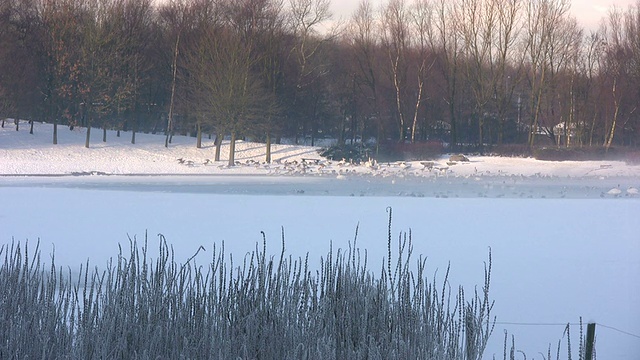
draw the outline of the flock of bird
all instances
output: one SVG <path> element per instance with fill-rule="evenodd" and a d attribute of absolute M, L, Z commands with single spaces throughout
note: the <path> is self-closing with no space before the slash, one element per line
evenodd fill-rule
<path fill-rule="evenodd" d="M 625 196 L 630 197 L 635 197 L 639 195 L 639 191 L 638 188 L 630 186 L 624 192 L 624 196 L 621 188 L 620 190 L 620 184 L 616 187 L 612 188 L 605 193 L 602 194 L 602 197 L 606 196 L 615 197 Z"/>
<path fill-rule="evenodd" d="M 403 161 L 379 163 L 374 159 L 370 159 L 361 163 L 356 163 L 344 159 L 337 161 L 319 158 L 303 159 L 297 160 L 275 160 L 270 163 L 251 159 L 235 162 L 236 167 L 251 167 L 261 170 L 266 175 L 279 175 L 298 176 L 307 175 L 330 176 L 340 179 L 345 179 L 349 175 L 355 176 L 362 175 L 377 177 L 387 177 L 400 178 L 414 176 L 432 176 L 436 177 L 450 175 L 452 172 L 450 168 L 459 162 L 452 161 L 446 162 L 446 167 L 433 161 L 407 162 Z M 605 192 L 601 192 L 601 197 L 640 197 L 639 189 L 631 186 L 626 189 L 621 189 L 619 185 Z M 177 158 L 178 163 L 189 167 L 202 166 L 216 166 L 221 169 L 230 168 L 226 162 L 217 162 L 207 159 L 198 162 L 183 158 Z M 466 177 L 478 179 L 479 172 L 476 168 L 473 175 L 466 175 Z"/>
<path fill-rule="evenodd" d="M 298 160 L 275 160 L 270 163 L 258 161 L 251 159 L 235 162 L 236 167 L 251 167 L 262 170 L 268 175 L 324 175 L 342 178 L 346 175 L 367 175 L 384 177 L 393 176 L 399 177 L 412 176 L 424 176 L 425 171 L 436 175 L 446 175 L 452 163 L 441 167 L 431 161 L 421 161 L 418 166 L 411 162 L 401 161 L 380 163 L 373 159 L 358 163 L 344 159 L 338 161 L 314 158 L 304 159 Z M 221 169 L 230 168 L 226 162 L 214 162 L 209 159 L 199 162 L 183 158 L 177 158 L 178 163 L 189 167 L 202 166 L 216 166 Z"/>

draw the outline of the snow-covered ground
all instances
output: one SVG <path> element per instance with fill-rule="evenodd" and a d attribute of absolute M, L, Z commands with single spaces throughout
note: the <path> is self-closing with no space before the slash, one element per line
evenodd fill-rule
<path fill-rule="evenodd" d="M 484 358 L 502 357 L 503 329 L 516 336 L 516 346 L 527 353 L 527 357 L 540 359 L 550 343 L 554 355 L 565 326 L 548 324 L 576 323 L 580 316 L 603 325 L 596 328 L 598 357 L 602 359 L 636 359 L 640 349 L 640 282 L 636 281 L 640 272 L 640 200 L 634 189 L 640 187 L 640 167 L 618 162 L 545 162 L 528 159 L 470 157 L 470 163 L 447 164 L 448 156 L 426 165 L 419 162 L 355 165 L 323 160 L 312 147 L 274 145 L 272 165 L 263 164 L 264 145 L 246 142 L 238 145 L 238 166 L 206 162 L 214 157 L 211 141 L 207 140 L 203 149 L 196 149 L 194 138 L 176 137 L 168 149 L 164 147 L 164 137 L 138 133 L 135 145 L 131 145 L 129 132 L 118 138 L 111 131 L 105 144 L 100 130 L 93 129 L 91 149 L 84 148 L 84 129 L 59 128 L 59 145 L 51 145 L 51 125 L 37 124 L 33 136 L 24 123 L 18 133 L 9 125 L 0 131 L 0 243 L 40 239 L 44 255 L 55 249 L 57 264 L 75 267 L 89 258 L 93 265 L 100 266 L 117 253 L 118 243 L 128 246 L 127 235 L 141 240 L 147 232 L 152 248 L 161 232 L 173 244 L 178 261 L 189 258 L 201 244 L 208 251 L 197 256 L 199 264 L 210 258 L 213 245 L 225 241 L 225 249 L 237 259 L 253 249 L 264 230 L 272 253 L 280 252 L 280 231 L 284 226 L 287 252 L 295 256 L 307 253 L 318 262 L 330 246 L 347 248 L 359 223 L 358 247 L 368 250 L 370 269 L 377 272 L 386 253 L 387 206 L 393 208 L 394 237 L 402 230 L 412 229 L 414 253 L 428 255 L 428 268 L 442 276 L 449 260 L 452 268 L 451 285 L 463 284 L 468 292 L 483 283 L 483 265 L 490 247 L 494 258 L 491 295 L 496 301 L 494 310 L 498 323 Z M 574 357 L 579 334 L 577 326 L 570 327 Z M 566 354 L 566 338 L 560 353 Z"/>
<path fill-rule="evenodd" d="M 59 126 L 58 145 L 52 146 L 51 125 L 36 123 L 34 134 L 29 134 L 27 122 L 21 125 L 21 131 L 16 132 L 11 124 L 7 123 L 0 131 L 0 175 L 129 175 L 133 174 L 144 175 L 305 175 L 340 178 L 363 176 L 374 178 L 411 178 L 464 179 L 472 181 L 489 177 L 500 177 L 515 180 L 529 178 L 577 178 L 640 177 L 640 165 L 630 166 L 621 161 L 563 161 L 539 161 L 529 158 L 518 158 L 471 156 L 468 162 L 450 162 L 448 155 L 432 162 L 404 162 L 354 165 L 340 161 L 327 161 L 318 154 L 317 148 L 291 145 L 272 145 L 272 164 L 264 164 L 265 144 L 239 141 L 236 148 L 236 167 L 227 167 L 228 143 L 222 145 L 222 162 L 212 162 L 215 150 L 212 140 L 204 138 L 202 149 L 196 149 L 196 138 L 176 136 L 168 148 L 164 148 L 164 136 L 136 133 L 136 145 L 131 144 L 131 134 L 124 131 L 120 137 L 116 137 L 115 132 L 108 131 L 107 142 L 102 142 L 102 130 L 93 128 L 90 148 L 83 147 L 87 129 L 76 127 L 73 131 L 63 126 Z"/>

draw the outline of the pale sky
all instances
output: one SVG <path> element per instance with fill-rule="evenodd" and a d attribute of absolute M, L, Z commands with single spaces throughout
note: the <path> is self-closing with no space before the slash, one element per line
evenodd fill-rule
<path fill-rule="evenodd" d="M 629 5 L 636 3 L 636 0 L 572 0 L 571 12 L 586 29 L 591 30 L 596 30 L 600 22 L 600 19 L 604 17 L 612 6 L 616 6 L 623 9 L 627 9 Z M 332 8 L 335 18 L 341 17 L 348 18 L 358 6 L 361 0 L 332 0 Z M 372 4 L 386 3 L 386 0 L 372 0 Z"/>
<path fill-rule="evenodd" d="M 573 14 L 578 20 L 586 28 L 595 30 L 598 26 L 602 18 L 606 16 L 609 10 L 613 6 L 623 9 L 627 9 L 631 5 L 636 3 L 636 0 L 572 0 L 572 8 L 571 10 Z"/>

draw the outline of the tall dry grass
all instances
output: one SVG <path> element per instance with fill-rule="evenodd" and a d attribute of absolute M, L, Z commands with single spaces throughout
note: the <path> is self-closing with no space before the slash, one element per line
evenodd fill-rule
<path fill-rule="evenodd" d="M 178 263 L 165 239 L 160 237 L 158 259 L 149 258 L 147 238 L 142 245 L 131 239 L 127 257 L 121 248 L 117 257 L 109 262 L 105 270 L 92 269 L 88 262 L 80 267 L 79 275 L 56 268 L 54 255 L 46 269 L 37 245 L 32 252 L 28 244 L 13 243 L 0 247 L 0 257 L 4 258 L 0 272 L 0 358 L 5 359 L 402 359 L 481 359 L 495 322 L 491 314 L 493 303 L 490 299 L 491 253 L 484 269 L 484 287 L 470 293 L 449 283 L 448 272 L 441 283 L 427 276 L 425 257 L 413 258 L 410 232 L 401 234 L 397 242 L 398 248 L 393 260 L 391 227 L 387 240 L 389 255 L 377 275 L 368 268 L 366 251 L 359 249 L 355 240 L 346 251 L 330 249 L 321 259 L 320 269 L 310 269 L 307 258 L 293 258 L 282 252 L 277 258 L 266 254 L 266 239 L 249 254 L 238 260 L 224 251 L 224 246 L 216 249 L 210 263 L 203 265 L 197 264 L 194 256 L 183 264 Z"/>

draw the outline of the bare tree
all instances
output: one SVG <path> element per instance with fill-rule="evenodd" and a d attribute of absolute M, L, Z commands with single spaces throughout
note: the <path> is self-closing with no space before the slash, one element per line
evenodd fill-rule
<path fill-rule="evenodd" d="M 597 32 L 593 32 L 586 36 L 586 41 L 583 41 L 584 47 L 581 52 L 580 65 L 583 82 L 581 93 L 582 102 L 580 107 L 584 108 L 584 112 L 582 115 L 583 121 L 578 122 L 577 134 L 582 144 L 585 143 L 592 147 L 593 144 L 599 110 L 598 91 L 600 87 L 596 86 L 599 69 L 599 65 L 603 50 L 601 33 Z M 587 125 L 587 118 L 589 122 Z"/>
<path fill-rule="evenodd" d="M 415 91 L 415 95 L 411 129 L 411 141 L 413 144 L 416 140 L 417 125 L 420 109 L 425 100 L 425 84 L 428 74 L 431 70 L 435 61 L 433 58 L 434 53 L 434 49 L 430 47 L 431 43 L 429 39 L 430 34 L 433 32 L 431 28 L 434 14 L 433 9 L 428 1 L 424 0 L 415 2 L 411 16 L 412 24 L 412 34 L 413 40 L 412 42 L 416 58 L 412 62 L 415 68 L 417 90 Z"/>
<path fill-rule="evenodd" d="M 178 77 L 178 66 L 182 34 L 190 21 L 187 0 L 171 0 L 160 8 L 160 15 L 165 33 L 165 41 L 170 45 L 166 50 L 167 53 L 171 71 L 170 73 L 169 98 L 167 122 L 165 129 L 165 148 L 169 145 L 175 124 L 174 123 L 174 116 Z"/>
<path fill-rule="evenodd" d="M 89 148 L 91 131 L 94 119 L 101 123 L 103 130 L 103 141 L 106 141 L 106 129 L 110 126 L 109 121 L 111 116 L 124 101 L 129 99 L 131 91 L 130 84 L 125 78 L 121 68 L 124 62 L 124 45 L 122 34 L 115 30 L 121 26 L 121 20 L 118 9 L 122 5 L 121 0 L 92 0 L 84 2 L 81 10 L 82 28 L 82 36 L 80 44 L 81 59 L 80 64 L 80 89 L 79 94 L 84 106 L 84 114 L 87 130 L 86 134 L 85 147 Z"/>
<path fill-rule="evenodd" d="M 77 100 L 81 97 L 84 90 L 82 82 L 82 60 L 81 47 L 83 43 L 81 19 L 79 9 L 73 0 L 61 0 L 56 2 L 50 1 L 44 1 L 39 9 L 39 16 L 43 29 L 42 46 L 44 58 L 44 71 L 46 79 L 42 86 L 42 91 L 45 97 L 48 117 L 53 124 L 53 144 L 57 144 L 57 128 L 60 118 L 65 118 L 69 124 L 74 124 L 79 113 Z"/>
<path fill-rule="evenodd" d="M 4 69 L 8 69 L 12 68 L 10 59 L 12 51 L 16 46 L 15 35 L 14 29 L 11 25 L 11 21 L 13 10 L 13 6 L 6 0 L 0 2 L 0 68 Z M 8 98 L 11 91 L 9 83 L 13 80 L 5 70 L 0 75 L 0 115 L 1 127 L 4 128 L 5 122 L 5 118 L 15 111 L 13 102 Z"/>
<path fill-rule="evenodd" d="M 636 3 L 629 6 L 625 16 L 624 24 L 625 34 L 625 46 L 629 59 L 629 76 L 627 79 L 629 83 L 628 92 L 630 102 L 628 114 L 622 128 L 624 133 L 629 136 L 633 135 L 633 140 L 624 142 L 629 145 L 635 145 L 639 144 L 638 137 L 640 134 L 640 111 L 637 110 L 640 105 L 640 0 L 636 0 Z"/>
<path fill-rule="evenodd" d="M 371 2 L 367 0 L 363 0 L 353 15 L 347 31 L 345 31 L 346 40 L 350 47 L 353 58 L 352 62 L 353 66 L 354 78 L 351 87 L 354 93 L 357 91 L 370 111 L 369 115 L 361 114 L 363 117 L 375 119 L 377 145 L 382 137 L 382 128 L 380 92 L 380 66 L 377 55 L 380 43 L 377 37 L 377 24 L 376 13 Z M 357 128 L 356 110 L 352 108 L 349 112 L 342 115 L 343 122 L 350 118 L 352 122 L 352 129 L 351 140 L 355 139 Z M 341 125 L 340 143 L 344 144 L 344 125 Z M 354 107 L 356 101 L 352 99 Z"/>
<path fill-rule="evenodd" d="M 578 129 L 583 128 L 583 122 L 582 115 L 578 113 L 579 101 L 578 97 L 581 85 L 580 77 L 584 74 L 582 66 L 583 52 L 585 48 L 584 41 L 586 38 L 582 30 L 578 28 L 576 23 L 575 31 L 577 30 L 575 34 L 578 37 L 574 39 L 574 43 L 570 45 L 569 74 L 570 78 L 569 89 L 568 115 L 564 117 L 565 120 L 563 125 L 565 144 L 568 147 L 574 145 L 573 142 L 576 141 L 581 145 L 581 140 L 578 135 Z"/>
<path fill-rule="evenodd" d="M 281 131 L 280 114 L 280 104 L 277 100 L 277 96 L 283 85 L 283 67 L 286 54 L 285 45 L 285 23 L 284 4 L 283 0 L 243 0 L 235 2 L 230 2 L 228 11 L 230 24 L 240 36 L 242 40 L 251 51 L 251 55 L 256 61 L 253 69 L 270 94 L 269 99 L 274 100 L 264 106 L 268 109 L 261 120 L 259 128 L 263 131 L 266 142 L 266 162 L 271 162 L 271 155 L 272 133 Z"/>
<path fill-rule="evenodd" d="M 193 93 L 199 104 L 199 108 L 216 121 L 216 127 L 231 136 L 228 166 L 235 166 L 235 144 L 238 137 L 251 131 L 260 126 L 260 122 L 269 110 L 269 105 L 273 100 L 270 92 L 265 89 L 261 80 L 255 73 L 256 58 L 252 56 L 252 51 L 248 44 L 242 41 L 241 36 L 230 27 L 218 29 L 202 38 L 201 43 L 189 57 L 189 65 L 197 90 Z"/>
<path fill-rule="evenodd" d="M 391 0 L 383 10 L 381 30 L 383 45 L 388 56 L 389 66 L 388 71 L 393 85 L 395 100 L 395 117 L 397 118 L 398 136 L 398 141 L 404 141 L 407 129 L 407 123 L 405 111 L 405 94 L 407 86 L 408 66 L 408 61 L 407 57 L 410 45 L 409 22 L 409 15 L 407 7 L 404 0 Z"/>
<path fill-rule="evenodd" d="M 547 123 L 544 129 L 550 137 L 555 137 L 556 142 L 559 146 L 563 136 L 569 142 L 570 137 L 568 132 L 570 127 L 573 127 L 573 118 L 574 114 L 573 107 L 573 97 L 575 83 L 576 63 L 582 40 L 582 31 L 578 26 L 575 18 L 564 17 L 556 25 L 556 30 L 550 38 L 548 49 L 548 77 L 549 85 L 546 96 L 547 100 Z M 557 134 L 555 130 L 559 124 L 565 134 Z"/>
<path fill-rule="evenodd" d="M 493 10 L 497 12 L 496 28 L 494 38 L 493 55 L 489 70 L 492 74 L 492 89 L 498 123 L 498 145 L 503 143 L 508 111 L 512 104 L 515 90 L 522 80 L 526 53 L 519 43 L 524 24 L 521 20 L 523 2 L 519 0 L 494 0 Z"/>
<path fill-rule="evenodd" d="M 527 43 L 529 66 L 530 68 L 528 76 L 531 91 L 530 100 L 530 110 L 529 135 L 528 144 L 532 147 L 535 143 L 536 135 L 538 131 L 544 92 L 549 85 L 547 77 L 549 68 L 549 56 L 550 44 L 555 32 L 559 31 L 556 26 L 569 10 L 570 4 L 569 0 L 528 0 L 526 18 Z"/>
<path fill-rule="evenodd" d="M 152 0 L 124 0 L 122 6 L 118 8 L 123 19 L 123 25 L 120 29 L 123 44 L 122 65 L 122 78 L 126 88 L 130 90 L 130 95 L 120 99 L 117 105 L 117 114 L 122 117 L 124 112 L 128 114 L 124 123 L 131 122 L 131 143 L 134 143 L 143 101 L 141 91 L 150 78 L 153 60 L 146 54 L 154 39 L 152 29 L 154 21 L 154 10 Z"/>
<path fill-rule="evenodd" d="M 605 54 L 603 70 L 609 83 L 612 106 L 611 114 L 605 117 L 605 137 L 603 145 L 608 151 L 612 145 L 622 116 L 628 118 L 636 111 L 638 104 L 638 99 L 632 100 L 637 94 L 632 94 L 633 90 L 628 86 L 632 83 L 633 73 L 638 68 L 633 65 L 633 44 L 630 40 L 638 34 L 628 34 L 627 29 L 634 30 L 633 26 L 624 26 L 626 14 L 620 9 L 614 7 L 601 29 L 604 40 Z M 633 23 L 635 15 L 629 21 Z M 630 10 L 629 14 L 633 14 Z"/>
<path fill-rule="evenodd" d="M 101 0 L 96 7 L 96 11 L 100 14 L 97 37 L 99 42 L 96 57 L 93 61 L 101 66 L 100 77 L 92 81 L 100 80 L 97 91 L 98 100 L 96 105 L 102 115 L 103 141 L 106 141 L 107 128 L 115 128 L 119 131 L 125 123 L 124 117 L 133 112 L 137 106 L 142 77 L 146 66 L 143 55 L 149 38 L 149 28 L 151 20 L 151 0 Z M 134 142 L 135 126 L 131 141 Z"/>
<path fill-rule="evenodd" d="M 175 40 L 175 44 L 173 48 L 173 52 L 171 70 L 171 91 L 169 108 L 168 113 L 168 120 L 166 129 L 165 140 L 165 147 L 168 147 L 173 129 L 174 123 L 174 113 L 176 92 L 176 88 L 178 68 L 178 63 L 180 39 L 180 33 L 177 33 Z"/>
<path fill-rule="evenodd" d="M 274 99 L 266 116 L 265 123 L 265 137 L 266 143 L 265 162 L 270 163 L 272 159 L 271 154 L 272 139 L 274 135 L 281 136 L 284 119 L 282 115 L 283 111 L 282 105 L 283 101 L 278 98 L 284 86 L 284 65 L 286 57 L 286 45 L 285 40 L 286 34 L 284 9 L 283 0 L 270 0 L 264 10 L 266 21 L 260 30 L 263 35 L 260 71 L 264 80 L 266 88 L 270 91 Z"/>
<path fill-rule="evenodd" d="M 15 118 L 16 131 L 19 129 L 19 118 L 24 117 L 32 119 L 40 115 L 43 99 L 40 92 L 42 75 L 39 66 L 39 61 L 41 57 L 42 49 L 39 45 L 42 35 L 42 28 L 39 20 L 35 1 L 25 0 L 19 2 L 3 0 L 0 3 L 0 66 L 3 70 L 0 74 L 0 115 L 1 127 L 5 126 L 5 117 Z M 33 134 L 33 120 L 30 131 Z"/>
<path fill-rule="evenodd" d="M 293 36 L 294 42 L 291 48 L 290 56 L 294 61 L 296 68 L 296 72 L 292 94 L 291 107 L 296 109 L 303 103 L 314 104 L 315 100 L 306 93 L 321 77 L 326 75 L 328 71 L 328 65 L 323 61 L 321 53 L 324 44 L 336 37 L 337 29 L 332 29 L 327 33 L 321 35 L 320 30 L 332 17 L 330 9 L 331 0 L 289 0 L 289 30 Z M 298 117 L 293 123 L 296 127 L 296 142 L 299 126 L 301 121 L 303 135 L 306 135 L 309 125 L 311 126 L 312 144 L 315 139 L 317 113 L 313 106 L 309 106 L 304 112 L 298 111 L 294 116 Z"/>
<path fill-rule="evenodd" d="M 491 67 L 494 63 L 495 51 L 494 41 L 498 30 L 498 14 L 496 2 L 489 0 L 471 0 L 463 2 L 461 9 L 462 19 L 460 27 L 465 45 L 464 51 L 466 56 L 466 77 L 472 90 L 474 101 L 474 109 L 473 113 L 476 118 L 478 126 L 477 141 L 481 148 L 485 142 L 485 122 L 490 114 L 488 106 L 492 98 L 495 87 L 496 74 Z"/>
<path fill-rule="evenodd" d="M 450 137 L 450 143 L 453 148 L 457 147 L 458 141 L 458 90 L 460 73 L 460 60 L 462 49 L 462 39 L 458 28 L 461 20 L 461 6 L 459 0 L 434 0 L 434 10 L 433 25 L 430 29 L 429 41 L 431 42 L 431 47 L 437 53 L 436 60 L 445 82 L 445 93 L 443 97 L 449 113 Z"/>

